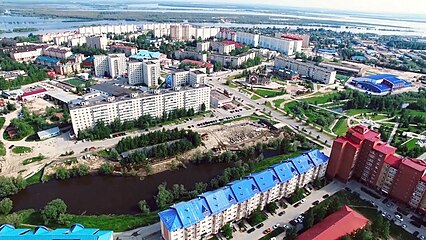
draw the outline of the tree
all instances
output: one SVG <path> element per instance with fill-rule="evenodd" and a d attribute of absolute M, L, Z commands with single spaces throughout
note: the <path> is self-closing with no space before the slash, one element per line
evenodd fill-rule
<path fill-rule="evenodd" d="M 55 176 L 56 179 L 61 180 L 67 179 L 71 177 L 71 175 L 70 171 L 66 169 L 67 168 L 61 166 L 56 169 Z"/>
<path fill-rule="evenodd" d="M 339 240 L 351 240 L 352 238 L 348 235 L 346 235 L 344 236 Z"/>
<path fill-rule="evenodd" d="M 314 220 L 315 220 L 313 209 L 312 208 L 308 210 L 305 215 L 303 223 L 304 228 L 307 229 L 311 228 L 314 224 Z"/>
<path fill-rule="evenodd" d="M 371 240 L 372 238 L 371 233 L 369 232 L 365 229 L 360 229 L 362 230 L 358 230 L 355 234 L 353 239 L 356 240 Z"/>
<path fill-rule="evenodd" d="M 202 103 L 200 107 L 200 111 L 203 112 L 207 111 L 206 110 L 206 106 L 205 103 Z"/>
<path fill-rule="evenodd" d="M 15 213 L 13 213 L 6 216 L 5 222 L 16 227 L 19 226 L 22 222 L 22 218 L 19 214 Z"/>
<path fill-rule="evenodd" d="M 231 225 L 229 223 L 225 225 L 224 225 L 223 229 L 222 227 L 223 234 L 226 239 L 231 239 L 233 238 L 232 233 L 233 233 Z"/>
<path fill-rule="evenodd" d="M 164 209 L 168 207 L 168 205 L 172 203 L 173 201 L 173 194 L 169 191 L 166 189 L 167 183 L 163 183 L 158 186 L 158 192 L 155 198 L 157 206 L 160 209 Z"/>
<path fill-rule="evenodd" d="M 142 213 L 143 214 L 147 215 L 148 214 L 150 213 L 150 208 L 145 200 L 142 200 L 138 202 L 138 206 Z"/>
<path fill-rule="evenodd" d="M 286 240 L 295 240 L 297 237 L 297 230 L 294 228 L 288 228 L 286 231 Z"/>
<path fill-rule="evenodd" d="M 13 203 L 11 199 L 9 198 L 5 198 L 0 201 L 0 214 L 4 214 L 5 215 L 10 214 L 8 213 L 12 210 L 13 206 Z"/>
<path fill-rule="evenodd" d="M 48 203 L 41 212 L 42 217 L 45 223 L 45 224 L 49 224 L 52 221 L 56 222 L 60 219 L 61 215 L 66 214 L 67 208 L 67 206 L 62 199 L 55 199 Z"/>
<path fill-rule="evenodd" d="M 376 238 L 387 239 L 389 238 L 389 230 L 390 226 L 389 222 L 384 219 L 380 214 L 373 222 L 371 226 L 371 229 L 373 233 Z"/>
<path fill-rule="evenodd" d="M 99 171 L 99 173 L 102 175 L 110 175 L 112 174 L 114 170 L 114 166 L 108 163 L 104 163 L 100 166 Z"/>
<path fill-rule="evenodd" d="M 266 208 L 268 212 L 269 211 L 271 213 L 276 213 L 276 211 L 278 208 L 277 204 L 274 202 L 270 202 L 272 203 L 267 204 Z"/>

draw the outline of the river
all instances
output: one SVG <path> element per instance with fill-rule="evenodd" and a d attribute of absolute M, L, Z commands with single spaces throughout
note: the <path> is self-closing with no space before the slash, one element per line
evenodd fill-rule
<path fill-rule="evenodd" d="M 138 177 L 98 176 L 100 175 L 79 177 L 60 181 L 56 180 L 52 180 L 46 183 L 35 184 L 29 186 L 15 195 L 10 197 L 14 204 L 13 211 L 32 208 L 35 209 L 41 209 L 50 201 L 57 198 L 62 199 L 67 204 L 69 213 L 78 214 L 131 214 L 140 213 L 137 204 L 140 200 L 146 200 L 152 209 L 156 209 L 154 197 L 157 193 L 157 186 L 166 181 L 169 188 L 174 184 L 183 184 L 187 189 L 191 190 L 196 182 L 207 181 L 222 173 L 224 169 L 231 165 L 224 163 L 216 163 L 214 164 L 199 164 L 201 165 L 190 164 L 185 168 L 173 171 L 166 171 L 147 177 L 142 180 Z"/>

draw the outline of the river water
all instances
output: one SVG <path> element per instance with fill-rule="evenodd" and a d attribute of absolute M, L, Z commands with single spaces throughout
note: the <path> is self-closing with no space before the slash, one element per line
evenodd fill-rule
<path fill-rule="evenodd" d="M 69 213 L 78 214 L 130 214 L 141 213 L 136 204 L 141 200 L 146 200 L 152 210 L 155 209 L 155 202 L 154 197 L 157 193 L 157 186 L 166 181 L 169 188 L 174 184 L 183 184 L 188 190 L 192 189 L 196 182 L 207 181 L 222 173 L 229 164 L 223 163 L 216 163 L 214 164 L 201 164 L 199 165 L 191 164 L 184 168 L 174 171 L 166 171 L 147 177 L 141 181 L 139 177 L 95 176 L 89 176 L 79 177 L 61 181 L 56 180 L 52 180 L 46 183 L 42 183 L 29 186 L 24 190 L 15 195 L 10 197 L 14 204 L 13 211 L 32 208 L 37 209 L 41 209 L 50 201 L 57 198 L 62 199 L 67 204 Z"/>

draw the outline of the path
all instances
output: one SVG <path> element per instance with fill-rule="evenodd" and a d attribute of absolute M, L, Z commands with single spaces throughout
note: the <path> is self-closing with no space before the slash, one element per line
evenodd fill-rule
<path fill-rule="evenodd" d="M 387 142 L 389 144 L 392 142 L 395 135 L 399 126 L 399 122 L 396 122 L 394 126 Z"/>

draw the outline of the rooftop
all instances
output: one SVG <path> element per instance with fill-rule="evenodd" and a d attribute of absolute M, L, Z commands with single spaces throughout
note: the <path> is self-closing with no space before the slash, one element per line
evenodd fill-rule
<path fill-rule="evenodd" d="M 240 203 L 245 201 L 249 199 L 255 195 L 255 194 L 260 193 L 260 191 L 256 184 L 254 180 L 249 178 L 239 180 L 232 182 L 228 185 L 231 189 L 235 196 L 237 201 Z"/>
<path fill-rule="evenodd" d="M 211 90 L 210 95 L 213 98 L 219 100 L 226 100 L 230 99 L 230 98 L 222 93 L 217 91 L 218 90 Z"/>
<path fill-rule="evenodd" d="M 105 231 L 93 228 L 84 228 L 84 226 L 80 224 L 74 224 L 68 229 L 61 228 L 55 230 L 51 230 L 46 227 L 42 226 L 37 226 L 34 230 L 30 229 L 17 229 L 9 224 L 5 224 L 0 226 L 0 239 L 5 240 L 55 240 L 59 239 L 64 240 L 84 240 L 107 239 L 112 239 L 113 235 L 113 231 Z"/>
<path fill-rule="evenodd" d="M 346 235 L 351 234 L 357 230 L 362 228 L 366 226 L 369 221 L 365 217 L 353 210 L 347 206 L 343 206 L 340 210 L 330 215 L 320 222 L 300 235 L 295 239 L 300 240 L 338 240 L 342 237 Z"/>
<path fill-rule="evenodd" d="M 279 164 L 274 165 L 271 167 L 269 168 L 273 169 L 279 178 L 281 182 L 286 182 L 293 178 L 294 176 L 298 175 L 298 173 L 295 167 L 291 161 L 286 161 Z"/>
<path fill-rule="evenodd" d="M 283 34 L 285 35 L 281 35 L 281 38 L 284 38 L 293 40 L 300 41 L 304 39 L 300 37 L 295 35 Z"/>
<path fill-rule="evenodd" d="M 426 168 L 426 162 L 425 162 L 422 160 L 418 159 L 404 158 L 403 160 L 402 158 L 401 164 L 411 168 L 419 172 L 425 172 Z"/>
<path fill-rule="evenodd" d="M 59 127 L 56 127 L 48 129 L 41 131 L 37 132 L 37 134 L 39 137 L 41 139 L 46 136 L 49 136 L 56 133 L 60 132 Z"/>
<path fill-rule="evenodd" d="M 201 67 L 204 67 L 212 69 L 213 68 L 213 64 L 205 62 L 199 61 L 189 59 L 185 59 L 181 61 L 183 62 L 181 63 L 190 63 L 195 64 Z"/>
<path fill-rule="evenodd" d="M 266 170 L 258 173 L 252 174 L 248 177 L 251 178 L 255 181 L 255 182 L 260 190 L 260 191 L 265 192 L 271 189 L 280 183 L 280 181 L 278 177 L 275 172 L 271 169 L 268 169 Z"/>
<path fill-rule="evenodd" d="M 300 155 L 290 160 L 294 165 L 299 173 L 299 174 L 303 174 L 307 172 L 315 166 L 314 162 L 306 155 Z"/>
<path fill-rule="evenodd" d="M 384 161 L 391 166 L 397 169 L 398 169 L 401 163 L 402 158 L 399 157 L 393 154 L 392 154 L 388 156 L 387 156 Z"/>
<path fill-rule="evenodd" d="M 146 50 L 139 50 L 137 54 L 130 56 L 130 58 L 141 60 L 145 60 L 156 59 L 160 58 L 161 54 L 160 52 L 153 52 Z"/>
<path fill-rule="evenodd" d="M 91 86 L 90 88 L 96 90 L 107 93 L 108 94 L 112 96 L 118 97 L 130 95 L 130 94 L 135 92 L 132 90 L 118 86 L 114 84 L 108 83 L 101 83 L 103 84 L 99 84 Z"/>
<path fill-rule="evenodd" d="M 47 56 L 40 55 L 42 56 L 38 56 L 36 59 L 36 61 L 49 62 L 47 63 L 58 64 L 56 63 L 60 62 L 60 60 L 56 58 Z"/>

